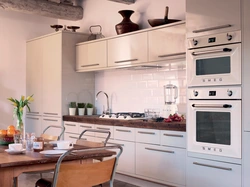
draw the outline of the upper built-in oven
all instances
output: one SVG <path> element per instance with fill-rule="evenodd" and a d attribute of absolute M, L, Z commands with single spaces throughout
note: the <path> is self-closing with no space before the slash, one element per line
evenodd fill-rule
<path fill-rule="evenodd" d="M 241 85 L 241 32 L 236 30 L 235 32 L 223 33 L 210 36 L 206 36 L 189 39 L 188 40 L 187 65 L 187 83 L 188 87 L 197 86 L 203 86 L 226 85 Z"/>

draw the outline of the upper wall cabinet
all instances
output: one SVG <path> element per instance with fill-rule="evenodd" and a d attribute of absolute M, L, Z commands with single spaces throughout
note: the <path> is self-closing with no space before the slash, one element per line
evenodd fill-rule
<path fill-rule="evenodd" d="M 133 34 L 115 38 L 108 40 L 108 65 L 109 67 L 116 66 L 124 66 L 141 63 L 146 62 L 147 62 L 147 32 L 145 32 L 141 33 Z"/>
<path fill-rule="evenodd" d="M 186 0 L 186 14 L 187 36 L 188 38 L 198 36 L 217 33 L 232 31 L 239 30 L 241 29 L 241 13 L 240 15 L 241 5 L 240 0 Z"/>
<path fill-rule="evenodd" d="M 149 62 L 158 61 L 163 61 L 181 58 L 184 58 L 186 49 L 185 43 L 186 35 L 185 23 L 178 25 L 177 25 L 173 27 L 167 27 L 150 31 L 148 33 L 148 38 L 149 58 Z"/>
<path fill-rule="evenodd" d="M 94 70 L 101 69 L 107 67 L 107 41 L 103 40 L 105 41 L 101 41 L 86 43 L 82 43 L 77 45 L 76 50 L 76 71 L 81 72 L 79 71 L 86 70 Z"/>

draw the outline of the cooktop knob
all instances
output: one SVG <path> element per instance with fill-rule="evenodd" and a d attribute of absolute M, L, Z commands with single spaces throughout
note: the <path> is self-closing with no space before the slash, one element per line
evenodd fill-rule
<path fill-rule="evenodd" d="M 193 39 L 193 44 L 195 47 L 198 43 L 198 40 Z"/>
<path fill-rule="evenodd" d="M 227 90 L 227 92 L 228 96 L 232 96 L 233 94 L 234 93 L 230 90 Z"/>
<path fill-rule="evenodd" d="M 196 98 L 198 95 L 198 91 L 195 91 L 194 89 L 193 93 Z"/>

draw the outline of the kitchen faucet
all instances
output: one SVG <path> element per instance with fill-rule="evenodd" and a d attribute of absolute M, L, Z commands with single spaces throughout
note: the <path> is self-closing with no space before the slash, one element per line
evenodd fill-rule
<path fill-rule="evenodd" d="M 96 95 L 96 100 L 97 102 L 97 98 L 100 93 L 102 93 L 106 96 L 107 102 L 107 110 L 105 110 L 107 111 L 103 110 L 103 114 L 110 114 L 111 113 L 111 109 L 109 107 L 109 99 L 108 94 L 102 91 L 99 91 Z"/>

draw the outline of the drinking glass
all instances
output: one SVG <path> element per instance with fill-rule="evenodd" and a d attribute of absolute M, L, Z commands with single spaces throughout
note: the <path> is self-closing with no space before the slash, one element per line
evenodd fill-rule
<path fill-rule="evenodd" d="M 35 133 L 26 133 L 26 139 L 25 137 L 26 143 L 25 142 L 26 148 L 27 151 L 32 151 L 33 147 L 33 142 L 35 137 Z"/>
<path fill-rule="evenodd" d="M 21 134 L 15 134 L 13 135 L 14 143 L 22 143 Z"/>

